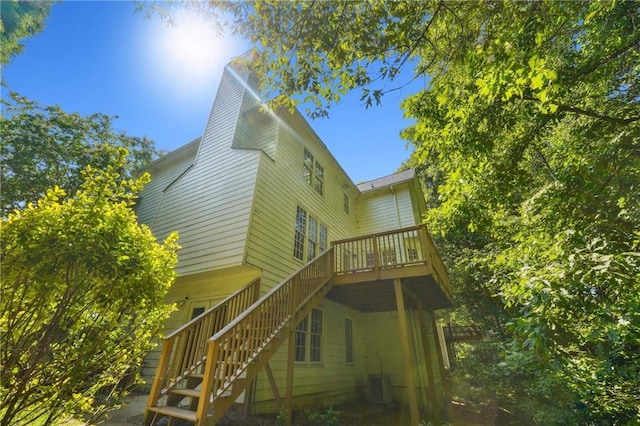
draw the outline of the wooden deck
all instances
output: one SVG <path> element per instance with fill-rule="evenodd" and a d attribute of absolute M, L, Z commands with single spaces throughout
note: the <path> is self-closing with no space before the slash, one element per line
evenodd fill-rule
<path fill-rule="evenodd" d="M 262 369 L 266 370 L 275 400 L 280 402 L 290 417 L 292 408 L 295 341 L 292 337 L 298 322 L 326 297 L 364 312 L 397 311 L 405 361 L 410 366 L 406 377 L 412 424 L 418 424 L 418 403 L 413 375 L 412 352 L 405 309 L 415 307 L 420 318 L 420 328 L 424 334 L 427 326 L 424 311 L 452 307 L 452 297 L 448 274 L 424 225 L 397 230 L 334 242 L 331 247 L 259 298 L 259 279 L 240 290 L 179 329 L 166 338 L 147 407 L 145 424 L 152 425 L 161 417 L 186 419 L 198 426 L 214 425 Z M 288 340 L 286 385 L 285 398 L 281 397 L 269 364 L 270 357 Z M 427 360 L 431 353 L 424 345 L 424 355 Z M 430 390 L 436 388 L 431 378 Z"/>
<path fill-rule="evenodd" d="M 334 257 L 334 265 L 333 288 L 327 297 L 339 303 L 349 306 L 362 312 L 397 311 L 394 289 L 394 280 L 401 279 L 407 289 L 420 298 L 425 306 L 432 310 L 453 307 L 453 299 L 448 275 L 437 251 L 424 225 L 332 242 Z M 416 308 L 416 301 L 410 298 L 406 306 Z"/>

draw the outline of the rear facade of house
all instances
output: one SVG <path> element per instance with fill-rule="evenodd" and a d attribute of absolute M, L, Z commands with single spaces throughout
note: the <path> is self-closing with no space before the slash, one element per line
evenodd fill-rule
<path fill-rule="evenodd" d="M 140 222 L 149 225 L 159 240 L 175 230 L 180 234 L 178 277 L 166 299 L 178 307 L 168 322 L 164 333 L 172 338 L 147 357 L 143 375 L 152 386 L 147 421 L 150 425 L 161 416 L 178 417 L 200 424 L 213 424 L 233 402 L 244 401 L 251 413 L 276 412 L 282 407 L 297 408 L 326 406 L 357 399 L 411 406 L 411 419 L 438 418 L 442 403 L 443 346 L 435 311 L 453 306 L 447 274 L 421 220 L 427 208 L 413 169 L 355 185 L 298 111 L 270 111 L 261 107 L 256 94 L 257 82 L 246 62 L 239 61 L 226 67 L 203 136 L 152 163 L 147 169 L 153 179 L 142 192 L 137 208 Z"/>

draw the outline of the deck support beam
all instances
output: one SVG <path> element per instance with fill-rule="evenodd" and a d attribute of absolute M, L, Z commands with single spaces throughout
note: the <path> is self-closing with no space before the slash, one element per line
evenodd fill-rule
<path fill-rule="evenodd" d="M 286 383 L 285 406 L 286 415 L 285 420 L 285 425 L 291 425 L 292 420 L 294 367 L 295 349 L 295 340 L 296 328 L 298 323 L 297 318 L 297 306 L 299 290 L 299 282 L 296 278 L 292 283 L 291 292 L 291 303 L 289 308 L 289 312 L 291 315 L 291 319 L 289 320 L 288 333 L 287 370 Z"/>
<path fill-rule="evenodd" d="M 290 426 L 292 419 L 293 388 L 294 363 L 295 341 L 295 328 L 289 333 L 288 344 L 287 367 L 286 386 L 285 403 L 284 407 L 285 411 L 285 424 Z"/>
<path fill-rule="evenodd" d="M 440 340 L 438 335 L 437 324 L 434 313 L 429 313 L 428 315 L 430 320 L 433 331 L 434 336 L 434 340 L 436 351 L 442 386 L 441 386 L 443 397 L 441 401 L 441 405 L 444 411 L 446 418 L 450 418 L 449 411 L 449 404 L 447 399 L 450 393 L 449 384 L 447 383 L 445 378 L 447 374 L 445 368 L 442 348 Z"/>
<path fill-rule="evenodd" d="M 411 354 L 408 327 L 403 292 L 403 288 L 401 279 L 395 279 L 394 282 L 397 310 L 399 322 L 401 340 L 405 359 L 406 369 L 406 374 L 407 392 L 409 403 L 411 422 L 412 425 L 418 425 L 420 420 L 419 415 L 414 376 L 413 375 L 414 368 L 413 361 Z"/>
<path fill-rule="evenodd" d="M 274 398 L 277 402 L 279 410 L 283 408 L 283 401 L 280 395 L 275 378 L 268 362 L 264 366 L 269 381 Z"/>
<path fill-rule="evenodd" d="M 418 317 L 424 357 L 425 358 L 428 382 L 428 387 L 427 391 L 428 397 L 433 413 L 433 419 L 435 424 L 440 424 L 441 420 L 440 411 L 440 405 L 437 398 L 434 374 L 434 359 L 430 350 L 429 337 L 427 330 L 428 326 L 422 301 L 418 299 L 417 304 Z M 433 328 L 433 336 L 434 340 L 438 339 L 436 330 Z M 434 342 L 434 348 L 437 352 L 437 347 Z"/>

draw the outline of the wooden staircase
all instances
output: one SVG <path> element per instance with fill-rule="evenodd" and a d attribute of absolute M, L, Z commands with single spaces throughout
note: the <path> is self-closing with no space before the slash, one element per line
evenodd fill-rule
<path fill-rule="evenodd" d="M 214 425 L 233 404 L 238 397 L 265 366 L 281 344 L 287 340 L 299 322 L 321 301 L 331 288 L 331 279 L 333 275 L 333 247 L 305 265 L 258 300 L 260 281 L 256 280 L 174 332 L 166 338 L 147 406 L 145 425 L 154 425 L 161 418 L 180 419 L 192 422 L 197 426 Z"/>

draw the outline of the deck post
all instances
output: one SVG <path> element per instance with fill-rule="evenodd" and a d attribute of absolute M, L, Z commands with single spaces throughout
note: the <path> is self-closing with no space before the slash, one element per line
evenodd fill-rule
<path fill-rule="evenodd" d="M 449 417 L 449 405 L 447 400 L 449 393 L 449 385 L 446 379 L 446 373 L 443 356 L 441 344 L 440 340 L 438 336 L 437 325 L 435 317 L 433 313 L 427 313 L 430 320 L 434 336 L 434 341 L 436 349 L 436 352 L 442 385 L 443 395 L 443 401 L 441 401 L 446 416 Z"/>
<path fill-rule="evenodd" d="M 441 420 L 440 415 L 440 405 L 437 398 L 434 375 L 434 360 L 432 356 L 429 343 L 427 329 L 427 323 L 423 305 L 421 300 L 417 300 L 417 307 L 419 324 L 424 355 L 427 366 L 428 390 L 427 389 L 429 400 L 433 411 L 433 419 L 436 424 L 440 424 Z M 437 352 L 437 347 L 434 343 L 434 348 Z M 433 339 L 438 339 L 436 334 Z M 437 330 L 433 330 L 435 335 Z"/>
<path fill-rule="evenodd" d="M 401 340 L 405 359 L 406 369 L 407 395 L 408 393 L 411 422 L 412 425 L 418 425 L 420 420 L 419 415 L 415 384 L 413 373 L 414 367 L 411 354 L 407 320 L 401 279 L 395 279 L 394 282 L 397 310 L 399 322 Z"/>
<path fill-rule="evenodd" d="M 169 364 L 170 358 L 174 343 L 176 337 L 173 337 L 165 339 L 159 362 L 149 396 L 146 408 L 144 420 L 145 425 L 149 425 L 151 422 L 151 414 L 149 409 L 157 404 L 165 378 L 164 377 Z"/>
<path fill-rule="evenodd" d="M 214 390 L 214 385 L 216 370 L 216 368 L 222 368 L 217 364 L 218 350 L 219 343 L 217 341 L 209 340 L 207 344 L 207 361 L 205 365 L 204 375 L 201 387 L 197 410 L 197 419 L 194 426 L 207 426 L 207 414 L 211 405 L 210 401 L 211 395 Z"/>
<path fill-rule="evenodd" d="M 285 401 L 285 425 L 291 425 L 292 418 L 293 392 L 294 357 L 295 347 L 295 328 L 292 327 L 292 329 L 289 334 L 287 362 L 286 390 Z"/>
<path fill-rule="evenodd" d="M 285 399 L 286 424 L 290 426 L 292 419 L 293 393 L 294 358 L 295 354 L 295 335 L 297 324 L 297 308 L 299 292 L 299 279 L 293 279 L 290 296 L 291 297 L 289 310 L 290 316 L 288 333 L 289 333 L 288 341 L 287 362 L 286 390 Z"/>

